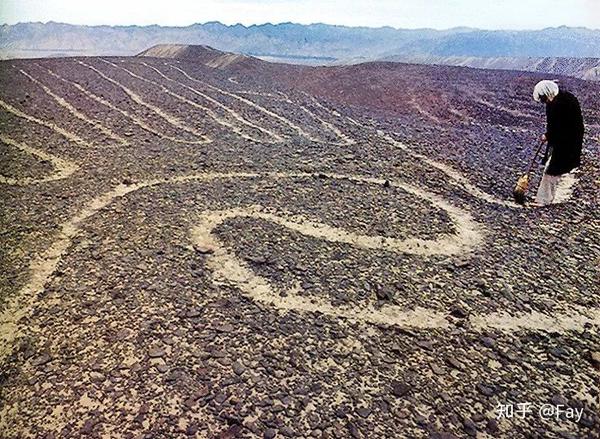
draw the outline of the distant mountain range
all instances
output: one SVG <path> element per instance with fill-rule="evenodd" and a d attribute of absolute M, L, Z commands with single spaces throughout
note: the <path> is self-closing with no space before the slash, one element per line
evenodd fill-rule
<path fill-rule="evenodd" d="M 87 55 L 134 55 L 156 44 L 202 44 L 221 50 L 256 56 L 266 60 L 315 65 L 344 64 L 376 60 L 388 60 L 417 63 L 461 65 L 474 67 L 518 69 L 570 75 L 590 79 L 598 79 L 600 68 L 600 30 L 562 27 L 531 31 L 492 31 L 469 28 L 455 28 L 446 30 L 351 27 L 320 24 L 303 25 L 290 23 L 253 25 L 247 27 L 240 24 L 228 26 L 216 21 L 184 27 L 140 26 L 82 26 L 50 22 L 46 23 L 24 23 L 0 26 L 0 58 L 20 58 Z"/>
<path fill-rule="evenodd" d="M 380 61 L 388 61 L 419 64 L 443 65 L 490 69 L 513 70 L 518 70 L 576 77 L 582 79 L 600 81 L 600 58 L 578 58 L 556 57 L 531 57 L 527 58 L 515 57 L 498 57 L 482 58 L 466 56 L 409 56 L 397 55 L 376 59 Z"/>

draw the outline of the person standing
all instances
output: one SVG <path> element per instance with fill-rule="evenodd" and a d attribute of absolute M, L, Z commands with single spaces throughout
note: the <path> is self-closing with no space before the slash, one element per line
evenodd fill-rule
<path fill-rule="evenodd" d="M 547 126 L 546 133 L 542 135 L 541 142 L 548 142 L 544 158 L 545 168 L 535 199 L 535 204 L 542 206 L 553 203 L 555 199 L 557 188 L 568 179 L 570 173 L 580 166 L 584 131 L 583 117 L 578 99 L 571 92 L 560 90 L 556 81 L 544 80 L 537 83 L 533 92 L 533 97 L 536 102 L 546 103 Z"/>

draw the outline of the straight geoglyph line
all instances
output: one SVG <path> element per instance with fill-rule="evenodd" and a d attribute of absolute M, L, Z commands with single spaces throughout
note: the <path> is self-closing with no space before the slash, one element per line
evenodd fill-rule
<path fill-rule="evenodd" d="M 165 120 L 172 125 L 197 137 L 205 139 L 198 141 L 190 141 L 185 143 L 198 144 L 203 144 L 208 143 L 212 140 L 209 139 L 203 134 L 194 129 L 187 127 L 182 121 L 175 117 L 168 114 L 161 109 L 147 102 L 137 94 L 119 82 L 105 74 L 96 68 L 81 61 L 76 61 L 80 64 L 90 69 L 106 80 L 120 88 L 135 102 L 147 108 Z"/>
<path fill-rule="evenodd" d="M 64 108 L 77 118 L 97 129 L 107 136 L 118 142 L 122 146 L 126 146 L 127 144 L 126 140 L 117 135 L 97 121 L 89 118 L 82 113 L 63 98 L 54 93 L 52 90 L 40 81 L 21 69 L 17 70 L 44 90 L 43 91 L 54 99 L 60 106 Z"/>

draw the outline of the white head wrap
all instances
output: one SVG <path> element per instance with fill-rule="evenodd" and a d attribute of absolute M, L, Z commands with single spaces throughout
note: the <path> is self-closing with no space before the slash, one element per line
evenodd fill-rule
<path fill-rule="evenodd" d="M 554 81 L 550 80 L 542 80 L 535 85 L 533 93 L 533 98 L 535 101 L 540 102 L 540 97 L 545 96 L 548 98 L 552 99 L 558 94 L 559 90 L 558 84 Z"/>

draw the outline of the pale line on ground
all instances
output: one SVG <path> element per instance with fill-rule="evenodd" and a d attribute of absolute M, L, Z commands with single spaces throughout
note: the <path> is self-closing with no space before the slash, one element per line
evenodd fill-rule
<path fill-rule="evenodd" d="M 490 102 L 480 97 L 468 89 L 463 89 L 462 92 L 473 99 L 474 102 L 477 102 L 491 109 L 504 111 L 515 117 L 523 117 L 527 119 L 535 119 L 535 116 L 531 114 L 525 113 L 499 105 L 497 106 Z M 450 109 L 449 111 L 452 113 L 462 117 L 466 122 L 476 126 L 487 128 L 491 124 L 487 123 L 478 122 L 476 118 L 463 114 L 456 110 Z M 514 132 L 531 133 L 530 129 L 520 127 L 512 125 L 505 125 L 497 123 L 491 126 L 493 126 L 506 132 Z"/>
<path fill-rule="evenodd" d="M 199 132 L 192 128 L 186 126 L 182 121 L 175 117 L 166 113 L 161 109 L 145 101 L 137 94 L 114 79 L 108 76 L 96 68 L 81 61 L 76 61 L 80 64 L 94 71 L 104 79 L 110 82 L 120 88 L 135 102 L 149 109 L 172 125 L 197 137 L 205 139 L 203 140 L 185 142 L 192 144 L 203 144 L 211 142 L 204 134 Z"/>
<path fill-rule="evenodd" d="M 33 306 L 38 294 L 43 291 L 46 283 L 55 270 L 62 257 L 71 244 L 71 240 L 79 231 L 80 224 L 85 220 L 110 203 L 113 199 L 135 190 L 135 186 L 128 187 L 124 185 L 120 185 L 112 190 L 94 199 L 76 215 L 61 225 L 58 237 L 50 247 L 37 256 L 33 258 L 29 266 L 30 278 L 24 286 L 0 315 L 0 358 L 4 357 L 10 353 L 11 345 L 19 333 L 18 323 L 21 318 L 25 317 Z"/>
<path fill-rule="evenodd" d="M 77 118 L 97 129 L 123 146 L 127 146 L 127 141 L 114 133 L 109 129 L 105 127 L 98 121 L 90 119 L 74 107 L 62 97 L 56 94 L 48 87 L 40 81 L 21 69 L 18 69 L 19 72 L 28 78 L 33 82 L 42 88 L 44 92 L 50 96 L 61 106 L 66 109 Z"/>
<path fill-rule="evenodd" d="M 378 130 L 377 134 L 409 154 L 420 159 L 432 167 L 437 169 L 450 177 L 449 183 L 467 192 L 471 195 L 477 198 L 487 202 L 514 208 L 522 208 L 522 206 L 514 202 L 500 199 L 492 195 L 487 193 L 471 183 L 468 179 L 449 166 L 440 162 L 434 160 L 424 155 L 415 152 L 406 145 L 394 139 Z M 363 126 L 350 117 L 341 114 L 335 110 L 329 110 L 335 115 L 345 118 L 353 124 L 357 126 Z M 426 112 L 417 106 L 418 110 L 428 117 L 440 120 Z M 322 106 L 315 98 L 315 103 L 326 109 L 328 107 Z M 571 182 L 571 188 L 575 182 Z M 528 132 L 530 130 L 523 130 Z"/>
<path fill-rule="evenodd" d="M 362 308 L 354 306 L 334 306 L 324 299 L 299 295 L 301 288 L 296 284 L 284 297 L 275 291 L 268 280 L 254 273 L 248 265 L 227 249 L 212 233 L 214 229 L 228 219 L 238 217 L 249 217 L 271 221 L 306 235 L 334 242 L 341 242 L 337 237 L 353 235 L 343 231 L 336 231 L 332 235 L 330 226 L 322 225 L 324 230 L 314 229 L 314 223 L 306 227 L 304 220 L 293 220 L 266 212 L 259 205 L 246 208 L 237 208 L 208 212 L 202 215 L 191 231 L 191 237 L 194 244 L 207 254 L 207 264 L 212 271 L 217 284 L 229 284 L 241 290 L 244 294 L 261 303 L 274 306 L 281 311 L 297 311 L 313 313 L 320 313 L 333 317 L 338 317 L 377 324 L 411 327 L 423 329 L 448 327 L 447 313 L 440 312 L 418 307 L 413 310 L 405 310 L 393 305 L 385 305 L 376 309 L 372 304 Z M 556 313 L 551 316 L 535 311 L 517 314 L 513 316 L 505 312 L 497 312 L 486 314 L 475 314 L 469 317 L 469 321 L 476 330 L 496 329 L 507 332 L 525 330 L 554 332 L 581 331 L 585 330 L 587 325 L 600 325 L 600 309 L 593 310 L 577 307 L 577 312 Z M 341 241 L 365 248 L 373 248 L 371 238 L 354 236 L 350 239 Z M 403 245 L 399 245 L 398 251 L 404 251 Z M 393 250 L 387 247 L 379 247 L 383 250 Z M 437 254 L 434 248 L 430 254 Z"/>
<path fill-rule="evenodd" d="M 295 102 L 290 99 L 289 96 L 282 92 L 278 93 L 283 96 L 283 100 L 289 104 L 296 105 L 302 110 L 308 114 L 313 118 L 318 121 L 331 132 L 342 140 L 342 142 L 327 142 L 328 144 L 337 145 L 351 145 L 356 143 L 355 140 L 347 136 L 343 133 L 334 125 L 318 116 L 305 106 L 298 102 Z M 311 98 L 313 102 L 317 102 L 313 97 L 307 94 L 303 93 Z"/>
<path fill-rule="evenodd" d="M 362 124 L 354 119 L 348 116 L 345 116 L 348 121 L 349 121 L 356 126 L 363 127 L 363 124 Z"/>
<path fill-rule="evenodd" d="M 463 176 L 449 166 L 431 159 L 421 154 L 414 152 L 404 144 L 386 135 L 383 137 L 410 154 L 422 160 L 431 166 L 441 171 L 450 177 L 450 182 L 456 186 L 466 191 L 472 195 L 487 202 L 501 205 L 509 207 L 523 207 L 518 204 L 510 201 L 501 200 L 494 196 L 487 193 L 470 183 L 467 178 Z M 186 72 L 174 66 L 170 65 L 169 66 L 181 72 L 191 80 L 203 83 L 191 77 Z M 355 124 L 360 125 L 355 120 L 350 121 Z M 205 85 L 212 87 L 209 83 Z M 350 120 L 346 115 L 346 119 Z M 287 99 L 287 96 L 283 96 Z M 1 100 L 0 105 L 2 105 Z M 265 111 L 270 111 L 265 109 Z"/>
<path fill-rule="evenodd" d="M 451 236 L 434 241 L 411 238 L 399 242 L 393 238 L 377 237 L 368 239 L 364 236 L 357 239 L 361 246 L 367 248 L 380 248 L 421 255 L 434 254 L 452 255 L 470 252 L 482 242 L 482 232 L 469 213 L 445 201 L 441 197 L 414 186 L 403 183 L 372 177 L 357 176 L 333 173 L 320 173 L 320 175 L 337 180 L 347 180 L 359 183 L 363 183 L 384 186 L 386 183 L 392 187 L 396 187 L 415 196 L 423 199 L 440 209 L 445 211 L 450 218 L 456 230 L 456 237 Z M 281 178 L 298 177 L 309 177 L 314 175 L 309 173 L 272 173 L 271 175 Z M 340 236 L 335 239 L 336 233 L 334 232 L 329 235 L 328 240 L 351 243 L 351 238 Z"/>
<path fill-rule="evenodd" d="M 351 145 L 356 143 L 356 141 L 345 134 L 341 131 L 338 127 L 331 123 L 326 121 L 320 117 L 315 114 L 303 105 L 298 104 L 303 110 L 309 113 L 309 114 L 320 122 L 342 140 L 339 144 Z M 312 97 L 311 95 L 312 102 L 318 102 Z"/>
<path fill-rule="evenodd" d="M 280 100 L 282 99 L 281 97 L 275 94 L 270 93 L 266 92 L 259 92 L 247 90 L 236 90 L 236 93 L 240 94 L 244 94 L 261 96 L 273 98 Z"/>
<path fill-rule="evenodd" d="M 12 343 L 19 333 L 18 321 L 32 309 L 39 293 L 43 291 L 45 285 L 69 247 L 74 236 L 79 232 L 83 222 L 110 204 L 113 200 L 143 188 L 166 184 L 180 183 L 194 181 L 208 181 L 219 178 L 287 178 L 316 176 L 309 173 L 268 173 L 264 174 L 235 172 L 233 173 L 210 173 L 194 174 L 135 183 L 131 185 L 118 185 L 110 191 L 94 198 L 76 215 L 62 224 L 58 238 L 50 247 L 32 260 L 30 264 L 30 279 L 18 294 L 14 296 L 9 305 L 0 315 L 0 357 L 5 357 L 10 351 Z M 452 210 L 447 212 L 458 228 L 465 227 L 464 220 L 470 218 L 470 214 L 446 202 L 438 196 L 410 186 L 398 183 L 392 184 L 436 204 L 442 208 L 450 206 Z M 420 324 L 440 325 L 439 314 L 425 310 L 416 310 L 402 316 L 395 312 L 380 314 L 381 319 L 386 316 L 401 324 L 413 324 L 412 318 L 419 319 Z M 570 313 L 566 315 L 556 315 L 548 318 L 560 323 L 558 330 L 580 329 L 580 323 L 588 317 Z M 497 327 L 502 330 L 528 329 L 527 322 L 532 320 L 533 313 L 525 313 L 509 319 Z M 342 178 L 357 182 L 383 184 L 385 180 L 370 177 L 330 174 L 329 178 Z M 471 242 L 457 245 L 467 251 L 481 239 L 477 229 L 473 229 L 465 237 Z M 474 316 L 473 321 L 482 328 L 486 325 L 486 315 Z M 377 319 L 359 314 L 354 314 L 355 318 Z M 495 314 L 491 314 L 490 326 L 494 327 Z M 539 329 L 540 325 L 536 323 L 531 329 Z M 478 226 L 474 223 L 466 229 L 472 229 L 473 225 Z M 597 319 L 594 323 L 599 324 Z"/>
<path fill-rule="evenodd" d="M 234 131 L 241 136 L 251 140 L 256 140 L 240 133 L 238 129 L 234 126 L 220 117 L 213 111 L 209 108 L 191 100 L 174 92 L 163 85 L 157 82 L 137 74 L 122 66 L 119 66 L 109 61 L 100 58 L 100 60 L 116 68 L 118 68 L 124 71 L 131 76 L 135 78 L 158 87 L 160 88 L 162 92 L 167 94 L 185 103 L 201 110 L 206 113 L 216 122 L 221 125 Z M 146 63 L 141 63 L 143 64 L 149 67 Z"/>
<path fill-rule="evenodd" d="M 120 184 L 109 191 L 94 198 L 88 203 L 74 216 L 62 224 L 56 240 L 45 251 L 33 258 L 29 265 L 30 277 L 28 281 L 12 299 L 8 305 L 0 315 L 0 358 L 5 358 L 10 352 L 12 343 L 19 334 L 18 321 L 27 315 L 35 303 L 38 294 L 42 292 L 47 282 L 56 269 L 61 259 L 69 247 L 74 236 L 78 233 L 83 222 L 111 203 L 115 199 L 140 189 L 164 183 L 173 183 L 194 180 L 207 180 L 213 178 L 225 177 L 227 174 L 198 174 L 171 179 L 153 180 L 130 185 Z M 231 175 L 232 177 L 257 176 L 257 174 L 247 174 L 237 173 Z"/>
<path fill-rule="evenodd" d="M 340 113 L 336 110 L 332 108 L 327 107 L 320 102 L 312 95 L 303 92 L 303 95 L 304 94 L 310 98 L 315 104 L 315 105 L 324 110 L 332 114 L 337 117 L 344 118 L 348 120 L 355 125 L 361 126 L 359 123 L 350 117 L 349 116 L 345 116 Z"/>
<path fill-rule="evenodd" d="M 173 65 L 167 64 L 172 68 L 182 73 L 187 78 L 193 81 L 197 82 L 223 94 L 227 95 L 257 109 L 266 114 L 277 119 L 290 127 L 296 131 L 301 135 L 312 141 L 319 142 L 321 140 L 315 139 L 306 132 L 300 127 L 288 119 L 261 106 L 262 105 L 257 104 L 250 100 L 238 95 L 219 88 L 210 84 L 201 81 L 192 77 L 183 70 Z"/>
<path fill-rule="evenodd" d="M 314 102 L 316 106 L 332 114 L 337 117 L 344 118 L 351 122 L 353 124 L 359 126 L 363 126 L 353 119 L 348 116 L 342 116 L 338 111 L 329 108 L 325 106 L 321 103 L 313 96 L 307 94 L 308 97 Z M 332 129 L 336 130 L 337 134 L 341 137 L 345 139 L 346 143 L 351 144 L 356 143 L 355 139 L 350 138 L 343 133 L 336 127 L 333 125 L 331 125 Z"/>
<path fill-rule="evenodd" d="M 54 172 L 47 176 L 40 178 L 34 178 L 30 177 L 20 178 L 5 177 L 0 175 L 0 184 L 14 185 L 21 186 L 58 180 L 66 178 L 79 168 L 75 163 L 68 160 L 62 159 L 56 156 L 36 148 L 31 147 L 23 143 L 17 141 L 9 137 L 4 134 L 0 133 L 0 141 L 8 145 L 12 146 L 32 155 L 36 156 L 43 160 L 49 161 L 54 168 Z"/>
<path fill-rule="evenodd" d="M 469 318 L 474 328 L 481 330 L 488 328 L 493 328 L 501 330 L 517 331 L 522 330 L 530 330 L 563 333 L 570 331 L 584 331 L 588 325 L 600 325 L 600 309 L 586 309 L 577 305 L 577 312 L 561 313 L 555 313 L 551 316 L 537 311 L 533 311 L 517 315 L 512 315 L 506 312 L 499 312 L 482 315 L 475 315 Z"/>
<path fill-rule="evenodd" d="M 448 112 L 456 116 L 464 122 L 468 123 L 474 121 L 474 118 L 463 113 L 456 109 L 452 107 L 448 107 L 450 108 L 447 108 Z"/>
<path fill-rule="evenodd" d="M 201 215 L 196 225 L 191 230 L 192 241 L 207 257 L 207 263 L 214 274 L 216 283 L 229 284 L 241 290 L 244 294 L 261 303 L 274 306 L 281 311 L 296 311 L 321 313 L 330 316 L 379 324 L 404 326 L 420 328 L 440 328 L 447 327 L 446 314 L 422 308 L 411 310 L 403 310 L 396 306 L 384 306 L 378 309 L 370 305 L 361 309 L 345 306 L 333 306 L 325 300 L 312 297 L 307 298 L 297 294 L 301 289 L 296 284 L 284 298 L 275 291 L 266 279 L 257 275 L 242 261 L 226 248 L 212 233 L 215 228 L 228 219 L 240 216 L 268 220 L 306 235 L 334 242 L 343 242 L 364 248 L 413 252 L 416 248 L 401 242 L 396 242 L 397 246 L 392 248 L 379 245 L 374 237 L 357 235 L 327 225 L 311 222 L 297 215 L 292 221 L 284 216 L 271 214 L 260 206 L 252 206 L 245 208 L 236 208 L 217 211 L 210 211 Z M 500 313 L 491 313 L 488 320 L 487 315 L 473 315 L 473 324 L 478 329 L 494 328 L 502 331 L 539 330 L 564 332 L 572 330 L 584 330 L 586 324 L 593 323 L 598 324 L 600 320 L 585 315 L 585 313 L 600 314 L 591 310 L 580 309 L 584 314 L 571 313 L 548 316 L 535 311 L 518 315 L 514 317 Z M 384 180 L 373 178 L 330 174 L 329 178 L 343 178 L 355 181 L 383 184 Z M 427 201 L 437 200 L 447 204 L 438 197 L 406 185 L 393 184 L 414 193 L 427 196 Z M 420 249 L 418 254 L 438 254 L 439 247 L 434 244 L 427 249 Z M 286 174 L 278 173 L 278 177 L 305 176 L 310 174 Z M 479 245 L 480 237 L 471 236 L 474 245 Z M 451 206 L 454 211 L 449 213 L 456 215 L 458 209 Z M 469 251 L 470 247 L 466 246 L 462 251 Z M 475 228 L 470 233 L 477 233 Z"/>
<path fill-rule="evenodd" d="M 140 63 L 152 69 L 162 77 L 183 87 L 220 107 L 230 114 L 238 121 L 241 123 L 265 133 L 275 139 L 273 143 L 282 141 L 284 139 L 275 133 L 252 122 L 246 119 L 231 108 L 211 97 L 189 86 L 167 76 L 158 69 L 143 62 Z M 226 121 L 221 119 L 210 109 L 206 107 L 201 107 L 211 114 L 216 121 L 232 129 L 239 135 L 250 140 L 260 141 L 240 132 L 239 128 L 238 128 Z M 196 105 L 200 105 L 196 103 L 186 99 L 187 102 Z"/>
<path fill-rule="evenodd" d="M 44 121 L 33 116 L 27 114 L 7 103 L 0 99 L 0 106 L 9 112 L 19 117 L 46 127 L 60 134 L 69 140 L 79 145 L 87 148 L 93 146 L 87 142 L 77 135 L 66 130 L 62 128 L 51 122 Z"/>
<path fill-rule="evenodd" d="M 397 141 L 388 135 L 384 134 L 378 134 L 382 137 L 407 153 L 423 161 L 432 167 L 441 171 L 449 177 L 449 183 L 467 192 L 477 198 L 493 204 L 516 208 L 521 208 L 522 206 L 514 202 L 503 200 L 485 192 L 469 182 L 469 180 L 458 172 L 447 165 L 431 159 L 424 155 L 413 151 L 406 145 L 401 142 Z"/>
<path fill-rule="evenodd" d="M 226 211 L 209 212 L 201 217 L 191 233 L 193 243 L 208 252 L 206 263 L 213 274 L 215 283 L 231 285 L 253 300 L 266 305 L 273 306 L 280 311 L 293 311 L 324 314 L 328 316 L 379 324 L 415 327 L 420 328 L 441 328 L 449 326 L 444 313 L 418 308 L 411 310 L 402 310 L 394 306 L 384 306 L 378 309 L 371 305 L 360 308 L 353 306 L 334 306 L 323 298 L 299 296 L 300 287 L 294 287 L 283 297 L 272 287 L 268 280 L 254 273 L 250 267 L 225 248 L 211 232 L 220 224 L 229 218 L 240 216 L 267 219 L 285 226 L 294 223 L 275 215 L 266 216 L 256 207 L 244 209 L 233 209 Z"/>
<path fill-rule="evenodd" d="M 54 77 L 64 82 L 73 86 L 82 93 L 88 97 L 113 110 L 116 111 L 130 119 L 137 125 L 143 129 L 155 135 L 164 139 L 178 143 L 190 143 L 190 141 L 174 138 L 163 134 L 149 126 L 142 120 L 127 111 L 117 107 L 110 102 L 86 89 L 78 83 L 67 79 L 61 76 L 48 68 L 46 68 L 47 72 Z M 44 68 L 38 64 L 39 67 Z"/>
<path fill-rule="evenodd" d="M 360 123 L 349 116 L 345 115 L 343 115 L 333 108 L 331 108 L 327 107 L 320 102 L 313 96 L 307 93 L 303 92 L 301 92 L 313 100 L 316 105 L 326 111 L 331 113 L 332 114 L 337 117 L 343 118 L 350 122 L 354 125 L 356 126 L 363 127 L 363 124 Z"/>
<path fill-rule="evenodd" d="M 473 196 L 486 202 L 507 207 L 516 208 L 523 208 L 524 206 L 514 202 L 500 199 L 493 195 L 489 194 L 471 183 L 468 179 L 449 166 L 440 162 L 434 160 L 424 155 L 415 152 L 406 145 L 392 138 L 388 135 L 379 135 L 384 138 L 407 153 L 423 161 L 432 167 L 441 171 L 449 177 L 449 183 L 458 188 L 463 190 Z M 566 179 L 565 183 L 561 187 L 561 191 L 559 197 L 560 202 L 568 201 L 573 191 L 573 186 L 577 183 L 577 179 L 573 177 Z"/>
<path fill-rule="evenodd" d="M 413 107 L 419 113 L 427 118 L 431 119 L 433 121 L 437 124 L 442 124 L 442 122 L 438 117 L 423 109 L 418 103 L 414 97 L 413 97 L 408 101 L 409 105 Z"/>
<path fill-rule="evenodd" d="M 493 127 L 502 131 L 511 133 L 518 132 L 525 133 L 529 134 L 533 132 L 533 130 L 509 125 L 494 124 Z M 490 125 L 491 124 L 487 123 L 475 122 L 474 118 L 469 124 L 480 127 L 485 129 L 489 129 Z"/>
<path fill-rule="evenodd" d="M 9 346 L 18 334 L 18 322 L 33 306 L 38 294 L 42 292 L 46 283 L 55 270 L 63 256 L 69 247 L 74 236 L 78 233 L 83 222 L 111 203 L 115 199 L 143 188 L 164 184 L 181 183 L 193 181 L 208 181 L 220 178 L 280 178 L 313 177 L 317 174 L 305 173 L 280 173 L 274 172 L 265 174 L 241 172 L 229 173 L 201 173 L 135 183 L 130 185 L 121 184 L 109 191 L 94 198 L 76 215 L 61 225 L 58 238 L 49 248 L 31 261 L 30 266 L 31 276 L 29 280 L 0 315 L 0 358 L 9 352 Z M 470 215 L 459 208 L 450 205 L 437 196 L 415 188 L 399 183 L 391 184 L 404 189 L 409 189 L 410 193 L 425 195 L 426 200 L 450 207 L 448 214 L 467 242 L 455 244 L 449 241 L 450 251 L 460 251 L 478 243 L 480 236 L 475 223 L 469 223 Z M 367 183 L 384 184 L 385 180 L 368 177 L 329 174 L 327 177 Z M 465 230 L 461 233 L 459 228 L 465 228 L 473 230 Z M 409 245 L 415 251 L 420 251 L 412 247 L 416 241 Z"/>
<path fill-rule="evenodd" d="M 414 97 L 408 102 L 412 107 L 417 110 L 417 112 L 433 121 L 438 124 L 443 124 L 442 120 L 430 112 L 422 108 L 419 104 Z M 463 113 L 449 105 L 446 109 L 449 113 L 455 115 L 465 123 L 473 123 L 476 119 Z M 498 126 L 503 126 L 502 124 Z M 474 124 L 481 125 L 476 123 Z"/>
<path fill-rule="evenodd" d="M 528 119 L 536 119 L 536 116 L 530 113 L 526 113 L 516 109 L 512 109 L 504 105 L 497 105 L 485 99 L 485 96 L 488 96 L 492 98 L 496 98 L 494 94 L 490 92 L 483 92 L 478 94 L 473 92 L 471 88 L 464 87 L 460 87 L 459 91 L 465 95 L 470 98 L 475 102 L 487 107 L 493 110 L 498 110 L 503 111 L 515 117 L 522 117 Z"/>
<path fill-rule="evenodd" d="M 483 105 L 487 107 L 496 111 L 500 110 L 505 112 L 515 117 L 522 117 L 528 119 L 537 119 L 532 114 L 524 113 L 518 110 L 508 108 L 500 105 L 496 105 L 482 98 L 478 98 L 475 102 Z M 472 95 L 473 98 L 477 98 L 478 96 Z"/>
<path fill-rule="evenodd" d="M 471 195 L 477 198 L 490 203 L 515 208 L 522 208 L 523 206 L 512 201 L 503 200 L 487 193 L 473 184 L 465 177 L 449 166 L 414 151 L 406 145 L 392 138 L 388 135 L 384 135 L 378 130 L 377 134 L 409 154 L 423 161 L 432 167 L 444 173 L 450 178 L 449 183 L 467 192 Z M 343 115 L 335 110 L 331 110 L 321 104 L 313 96 L 306 94 L 311 97 L 316 104 L 338 116 L 346 119 L 356 126 L 362 126 L 361 124 L 348 116 Z M 421 111 L 429 117 L 433 118 L 439 121 L 435 116 L 431 115 L 418 107 L 419 111 Z M 286 94 L 281 93 L 285 99 L 289 99 Z"/>
<path fill-rule="evenodd" d="M 297 294 L 300 286 L 283 297 L 275 293 L 267 280 L 257 275 L 232 253 L 227 251 L 212 232 L 218 225 L 231 218 L 240 217 L 249 217 L 270 221 L 305 235 L 326 241 L 343 243 L 370 250 L 379 250 L 420 255 L 458 255 L 470 252 L 482 244 L 483 238 L 481 228 L 467 212 L 448 203 L 439 197 L 423 190 L 406 184 L 388 181 L 390 186 L 397 187 L 411 194 L 424 199 L 433 205 L 445 211 L 451 219 L 456 230 L 456 234 L 445 236 L 436 240 L 404 239 L 356 234 L 337 227 L 310 220 L 300 215 L 282 215 L 274 214 L 259 206 L 211 211 L 201 215 L 197 225 L 192 229 L 192 240 L 205 251 L 210 251 L 207 262 L 215 275 L 222 282 L 231 283 L 251 298 L 265 304 L 273 305 L 283 311 L 293 310 L 307 312 L 318 312 L 331 316 L 380 324 L 427 328 L 448 326 L 446 314 L 421 308 L 405 311 L 396 306 L 385 306 L 377 309 L 371 305 L 361 308 L 342 306 L 336 307 L 322 299 L 306 298 Z M 387 180 L 371 177 L 337 174 L 323 174 L 329 178 L 383 186 Z M 303 173 L 271 173 L 270 176 L 279 178 L 302 177 L 311 177 L 315 174 Z"/>

